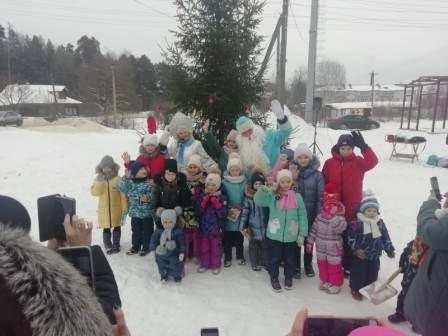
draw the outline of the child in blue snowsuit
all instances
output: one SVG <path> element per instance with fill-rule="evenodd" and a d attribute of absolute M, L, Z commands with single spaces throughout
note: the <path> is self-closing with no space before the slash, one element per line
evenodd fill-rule
<path fill-rule="evenodd" d="M 379 216 L 379 204 L 375 197 L 370 193 L 365 193 L 358 210 L 357 217 L 358 221 L 350 223 L 348 230 L 348 243 L 352 250 L 353 254 L 352 266 L 350 276 L 350 285 L 352 297 L 360 302 L 363 298 L 359 290 L 377 280 L 380 267 L 380 260 L 383 250 L 387 253 L 388 257 L 395 258 L 395 249 L 390 238 L 388 231 L 383 221 Z"/>
<path fill-rule="evenodd" d="M 171 209 L 162 211 L 161 218 L 163 229 L 157 229 L 152 236 L 150 246 L 150 252 L 155 251 L 157 263 L 162 282 L 166 283 L 169 276 L 173 277 L 176 283 L 180 283 L 182 279 L 182 263 L 184 258 L 185 248 L 185 239 L 183 230 L 176 225 L 177 216 L 175 211 Z"/>

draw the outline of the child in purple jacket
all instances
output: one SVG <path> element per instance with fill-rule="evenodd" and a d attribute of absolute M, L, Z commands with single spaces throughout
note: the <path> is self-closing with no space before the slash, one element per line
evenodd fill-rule
<path fill-rule="evenodd" d="M 209 173 L 206 179 L 205 187 L 205 191 L 201 192 L 198 198 L 195 202 L 195 207 L 201 219 L 200 228 L 202 236 L 201 247 L 201 260 L 198 272 L 203 274 L 208 268 L 212 270 L 213 274 L 219 274 L 221 266 L 222 250 L 222 236 L 228 212 L 227 198 L 222 192 L 220 175 L 213 173 Z"/>

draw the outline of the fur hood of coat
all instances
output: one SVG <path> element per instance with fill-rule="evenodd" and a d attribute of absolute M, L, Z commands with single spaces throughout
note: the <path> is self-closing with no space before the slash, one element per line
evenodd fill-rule
<path fill-rule="evenodd" d="M 92 335 L 108 336 L 112 335 L 112 327 L 95 296 L 86 281 L 77 270 L 68 263 L 57 253 L 31 240 L 27 233 L 19 229 L 13 229 L 0 223 L 0 276 L 5 282 L 9 290 L 16 298 L 22 308 L 23 315 L 30 324 L 33 336 L 67 336 Z M 2 295 L 0 295 L 0 302 L 2 302 Z"/>
<path fill-rule="evenodd" d="M 300 174 L 306 177 L 310 175 L 316 171 L 318 171 L 321 165 L 319 158 L 315 155 L 314 154 L 310 161 L 309 165 L 305 168 L 299 169 L 300 170 Z"/>

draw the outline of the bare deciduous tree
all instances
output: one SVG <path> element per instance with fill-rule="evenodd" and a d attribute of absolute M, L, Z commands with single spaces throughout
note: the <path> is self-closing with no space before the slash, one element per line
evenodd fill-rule
<path fill-rule="evenodd" d="M 316 75 L 316 86 L 326 86 L 341 85 L 346 83 L 346 68 L 342 63 L 337 60 L 328 59 L 324 59 L 318 63 Z"/>
<path fill-rule="evenodd" d="M 0 104 L 10 106 L 13 110 L 17 111 L 20 105 L 26 102 L 30 96 L 32 92 L 28 85 L 20 85 L 16 84 L 14 85 L 10 85 L 6 86 L 4 90 L 0 94 Z"/>

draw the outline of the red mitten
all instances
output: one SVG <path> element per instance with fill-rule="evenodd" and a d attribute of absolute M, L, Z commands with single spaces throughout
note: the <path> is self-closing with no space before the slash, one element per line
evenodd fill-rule
<path fill-rule="evenodd" d="M 206 208 L 207 204 L 210 199 L 210 195 L 206 195 L 201 202 L 201 206 L 202 208 Z"/>
<path fill-rule="evenodd" d="M 222 205 L 216 197 L 212 197 L 211 196 L 210 201 L 216 209 L 218 209 L 222 208 Z"/>

